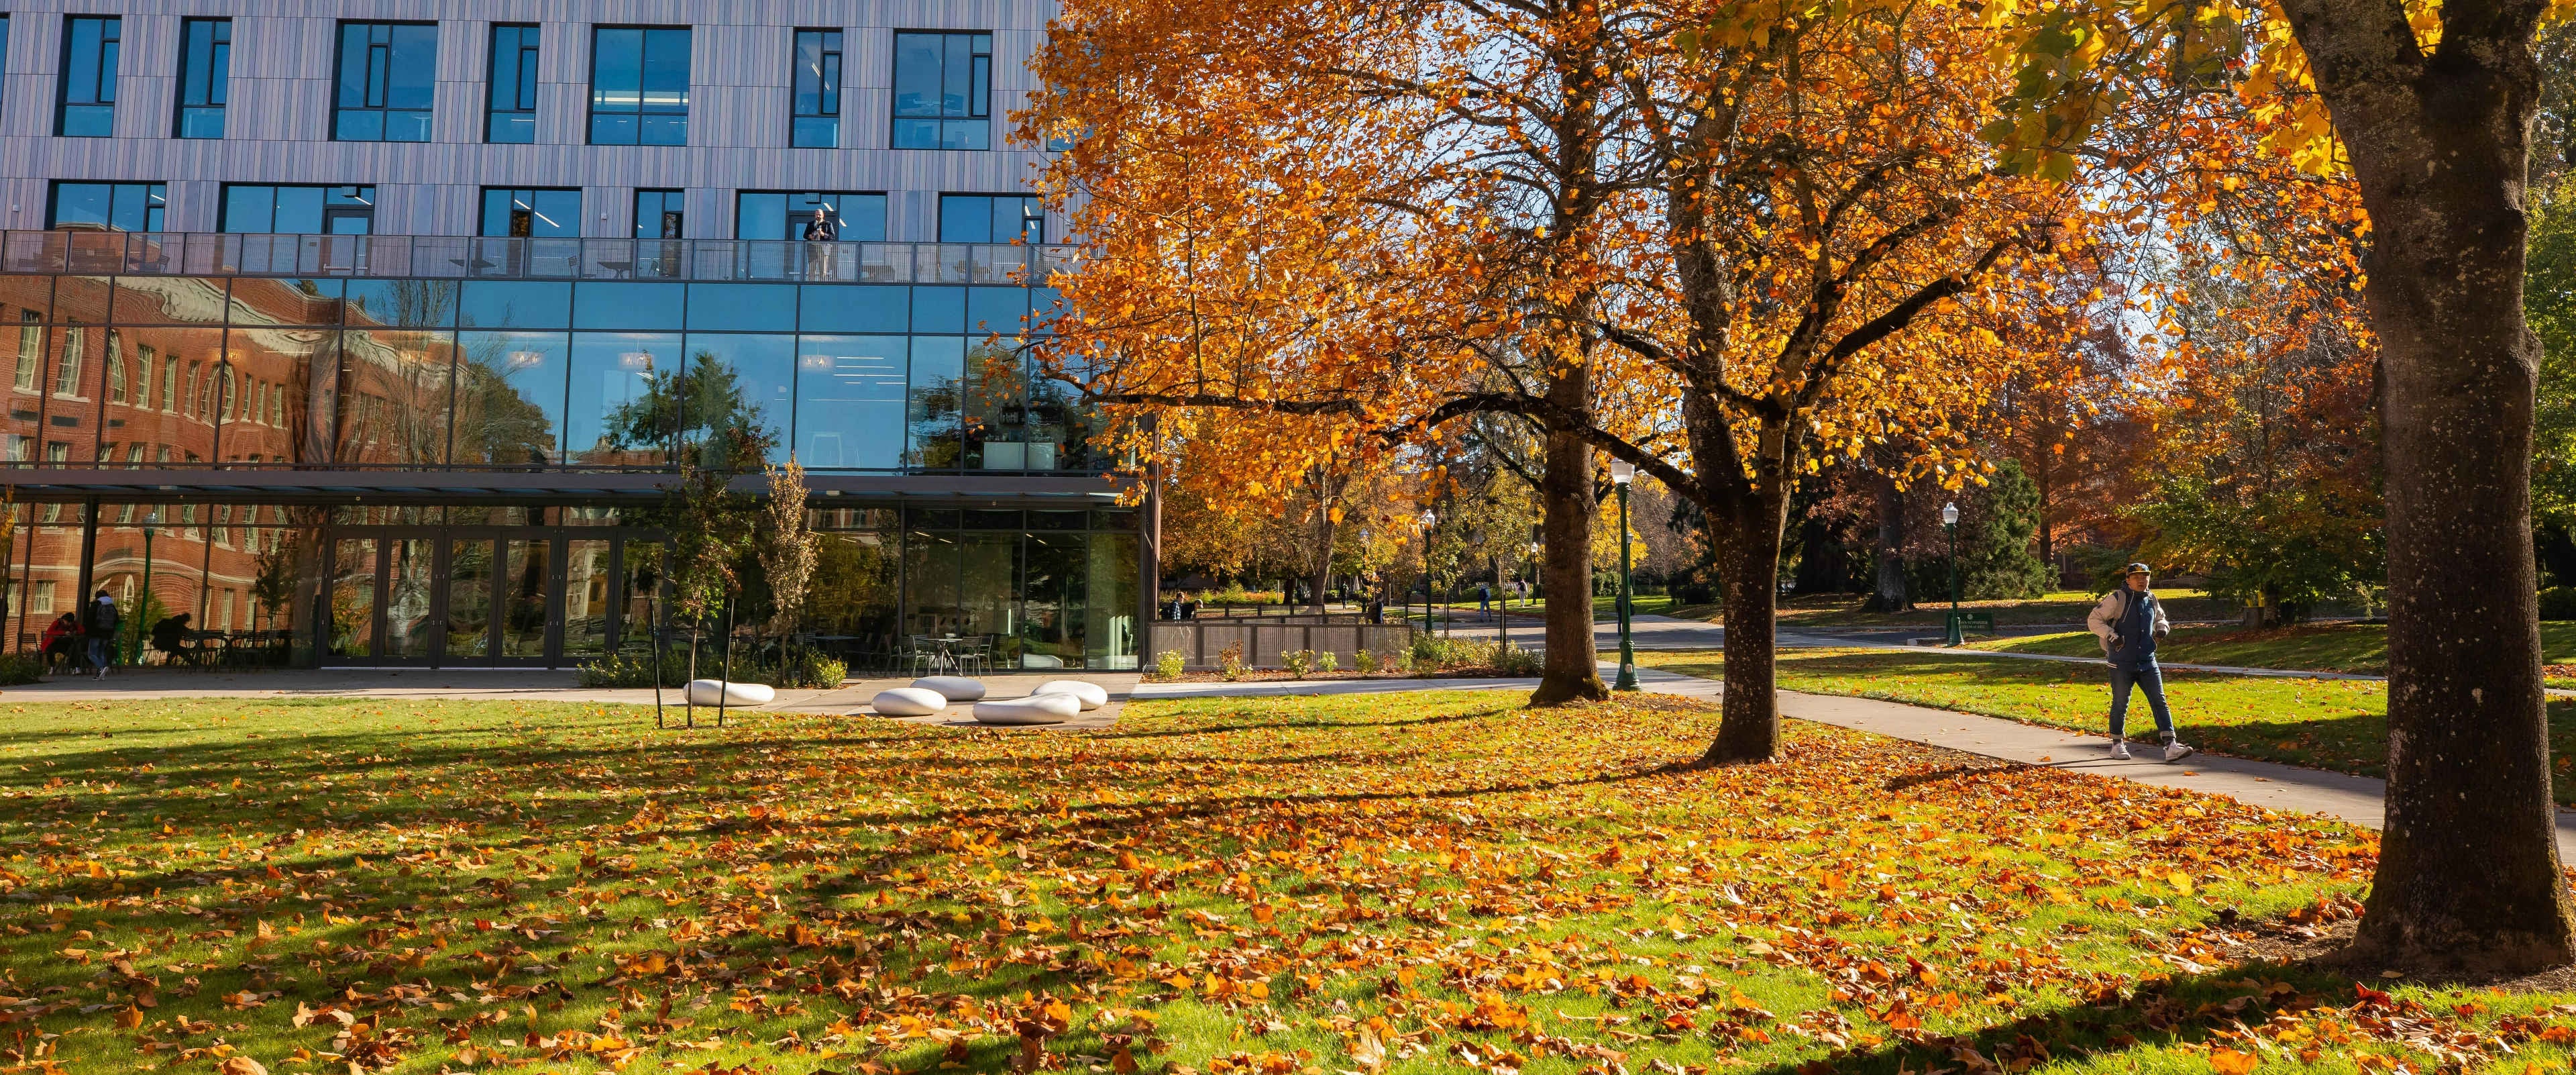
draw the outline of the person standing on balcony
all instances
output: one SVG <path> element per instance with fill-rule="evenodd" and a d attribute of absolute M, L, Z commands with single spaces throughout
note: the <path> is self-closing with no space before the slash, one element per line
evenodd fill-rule
<path fill-rule="evenodd" d="M 809 279 L 830 279 L 833 271 L 833 244 L 837 242 L 837 226 L 825 208 L 818 207 L 803 228 L 802 238 L 806 243 L 806 274 Z"/>

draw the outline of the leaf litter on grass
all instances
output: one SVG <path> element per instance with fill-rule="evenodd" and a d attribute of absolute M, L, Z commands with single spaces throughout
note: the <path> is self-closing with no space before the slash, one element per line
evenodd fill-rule
<path fill-rule="evenodd" d="M 1489 692 L 1133 703 L 1107 732 L 1012 734 L 787 714 L 750 714 L 726 731 L 654 732 L 630 709 L 511 703 L 183 702 L 32 710 L 0 748 L 0 1072 L 591 1070 L 911 1072 L 945 1069 L 1314 1075 L 1324 1071 L 1694 1073 L 1751 1068 L 2000 1071 L 2051 1061 L 2074 1069 L 2366 1061 L 2394 1071 L 2556 1054 L 2575 1028 L 2548 996 L 2375 989 L 2258 958 L 2348 920 L 2377 848 L 2372 834 L 2211 798 L 1798 724 L 1774 765 L 1689 769 L 1715 718 L 1695 702 L 1650 697 L 1546 711 Z"/>

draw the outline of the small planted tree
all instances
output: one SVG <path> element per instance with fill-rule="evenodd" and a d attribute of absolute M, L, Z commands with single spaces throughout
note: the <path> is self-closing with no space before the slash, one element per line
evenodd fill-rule
<path fill-rule="evenodd" d="M 729 488 L 735 467 L 705 467 L 683 454 L 676 481 L 668 489 L 667 511 L 672 548 L 671 579 L 674 609 L 690 627 L 689 678 L 696 679 L 698 648 L 709 620 L 718 617 L 740 585 L 735 566 L 749 548 L 758 512 L 750 499 Z M 750 428 L 737 426 L 721 431 L 725 449 L 717 458 L 756 465 L 765 453 L 766 443 Z"/>
<path fill-rule="evenodd" d="M 780 646 L 780 686 L 801 685 L 788 680 L 802 678 L 803 654 L 791 652 L 790 639 L 802 616 L 818 561 L 817 539 L 808 522 L 808 502 L 802 467 L 791 458 L 786 464 L 767 466 L 768 496 L 763 509 L 766 524 L 755 553 L 771 589 L 774 607 L 766 629 Z"/>

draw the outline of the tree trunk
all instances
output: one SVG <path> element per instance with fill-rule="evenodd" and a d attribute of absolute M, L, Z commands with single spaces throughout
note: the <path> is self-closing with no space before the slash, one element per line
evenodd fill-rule
<path fill-rule="evenodd" d="M 1719 734 L 1703 756 L 1708 763 L 1766 762 L 1778 753 L 1780 730 L 1776 694 L 1776 583 L 1785 518 L 1785 496 L 1756 493 L 1711 532 L 1720 559 L 1724 602 L 1724 654 L 1722 712 Z"/>
<path fill-rule="evenodd" d="M 1310 598 L 1312 611 L 1319 616 L 1325 612 L 1325 596 L 1329 581 L 1335 530 L 1329 511 L 1319 507 L 1316 539 L 1318 544 L 1310 585 L 1311 589 Z"/>
<path fill-rule="evenodd" d="M 1903 552 L 1906 534 L 1905 494 L 1883 470 L 1875 474 L 1878 517 L 1875 588 L 1867 607 L 1874 612 L 1902 612 L 1913 608 Z"/>
<path fill-rule="evenodd" d="M 1795 579 L 1795 592 L 1801 595 L 1829 592 L 1841 589 L 1844 577 L 1843 550 L 1834 537 L 1831 526 L 1824 520 L 1811 514 L 1802 521 L 1800 532 L 1800 560 Z"/>
<path fill-rule="evenodd" d="M 2389 596 L 2389 776 L 2381 856 L 2352 956 L 2424 971 L 2523 972 L 2576 962 L 2576 918 L 2556 850 L 2530 520 L 2529 473 L 2538 342 L 2522 319 L 2527 147 L 2539 77 L 2529 45 L 2539 3 L 2444 9 L 2443 40 L 2429 58 L 2416 45 L 2401 6 L 2389 0 L 2291 0 L 2285 7 L 2349 153 L 2371 221 L 2365 297 L 2381 350 L 2381 415 L 2386 471 Z"/>
<path fill-rule="evenodd" d="M 1544 466 L 1538 491 L 1542 505 L 1542 574 L 1546 606 L 1544 656 L 1541 682 L 1529 700 L 1532 706 L 1557 705 L 1580 700 L 1605 700 L 1610 692 L 1599 676 L 1594 634 L 1591 575 L 1591 532 L 1596 502 L 1593 496 L 1593 447 L 1578 434 L 1551 429 L 1546 438 Z M 1578 403 L 1588 396 L 1588 373 L 1580 366 L 1561 376 L 1550 396 L 1567 393 Z"/>

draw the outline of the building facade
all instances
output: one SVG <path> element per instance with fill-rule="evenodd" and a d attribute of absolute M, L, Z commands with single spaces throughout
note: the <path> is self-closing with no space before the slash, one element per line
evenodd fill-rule
<path fill-rule="evenodd" d="M 40 0 L 0 14 L 0 331 L 9 369 L 0 469 L 16 502 L 6 630 L 19 649 L 99 588 L 145 620 L 185 611 L 196 628 L 286 640 L 302 662 L 350 666 L 567 665 L 638 642 L 657 610 L 668 538 L 657 522 L 681 464 L 801 463 L 826 541 L 807 621 L 813 631 L 883 654 L 915 634 L 988 636 L 999 666 L 1133 668 L 1152 597 L 1141 513 L 1119 504 L 1089 416 L 1064 387 L 1036 377 L 1024 349 L 1057 301 L 1043 281 L 1065 252 L 1027 182 L 1042 156 L 1006 138 L 1049 7 L 1042 3 L 393 0 L 320 4 L 267 0 Z"/>

